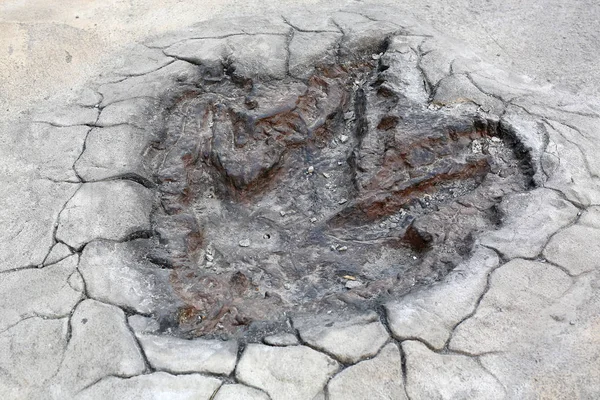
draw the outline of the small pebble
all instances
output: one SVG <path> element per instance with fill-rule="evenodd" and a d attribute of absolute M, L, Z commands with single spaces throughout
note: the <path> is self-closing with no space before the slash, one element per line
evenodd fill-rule
<path fill-rule="evenodd" d="M 348 141 L 349 137 L 346 135 L 341 135 L 340 138 L 339 137 L 341 143 L 346 143 Z"/>
<path fill-rule="evenodd" d="M 290 284 L 286 282 L 285 284 L 284 282 L 284 288 L 288 290 L 292 287 L 291 286 Z"/>
<path fill-rule="evenodd" d="M 282 211 L 279 212 L 282 217 L 284 217 L 286 214 L 286 212 L 282 210 Z"/>
<path fill-rule="evenodd" d="M 347 281 L 345 285 L 346 288 L 349 289 L 357 288 L 363 286 L 362 282 L 356 281 Z"/>
<path fill-rule="evenodd" d="M 313 166 L 309 166 L 307 169 L 307 173 L 310 174 L 314 173 L 314 168 Z"/>
<path fill-rule="evenodd" d="M 215 259 L 214 258 L 212 255 L 208 254 L 207 253 L 205 257 L 207 261 L 211 262 Z"/>
<path fill-rule="evenodd" d="M 396 223 L 391 223 L 390 226 L 391 228 L 395 228 L 399 225 Z"/>
<path fill-rule="evenodd" d="M 343 204 L 347 202 L 347 199 L 344 198 L 340 200 L 339 203 L 339 204 Z"/>
<path fill-rule="evenodd" d="M 344 251 L 345 251 L 349 248 L 346 246 L 340 246 L 342 247 L 338 247 L 337 250 L 341 252 Z"/>
<path fill-rule="evenodd" d="M 317 220 L 317 218 L 313 217 L 311 219 L 310 217 L 310 222 L 313 223 L 315 223 Z"/>
<path fill-rule="evenodd" d="M 250 240 L 248 239 L 244 239 L 239 241 L 239 246 L 242 247 L 249 247 L 250 245 Z"/>
<path fill-rule="evenodd" d="M 323 176 L 328 179 L 330 176 L 330 174 L 323 172 L 325 173 L 322 173 Z"/>
<path fill-rule="evenodd" d="M 342 161 L 338 161 L 337 165 L 338 163 L 338 167 L 339 166 L 343 165 L 343 162 Z"/>

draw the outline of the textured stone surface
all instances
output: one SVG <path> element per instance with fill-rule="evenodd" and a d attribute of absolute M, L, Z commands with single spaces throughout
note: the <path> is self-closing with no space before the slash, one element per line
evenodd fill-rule
<path fill-rule="evenodd" d="M 362 51 L 374 53 L 376 54 L 381 51 L 380 45 L 384 39 L 401 28 L 397 25 L 386 21 L 382 22 L 375 21 L 357 13 L 347 12 L 334 13 L 333 18 L 344 34 L 344 39 L 341 45 L 341 50 L 343 54 L 355 55 Z"/>
<path fill-rule="evenodd" d="M 59 243 L 54 244 L 51 250 L 48 254 L 44 261 L 44 265 L 51 265 L 56 263 L 64 259 L 73 253 L 71 251 L 64 243 Z"/>
<path fill-rule="evenodd" d="M 466 102 L 472 102 L 481 107 L 483 111 L 493 113 L 497 115 L 501 114 L 504 109 L 503 103 L 499 100 L 493 97 L 483 93 L 473 85 L 466 75 L 452 75 L 441 79 L 435 92 L 434 102 L 443 105 L 449 105 Z"/>
<path fill-rule="evenodd" d="M 213 75 L 217 76 L 223 72 L 223 62 L 228 53 L 227 42 L 224 38 L 207 38 L 205 39 L 192 39 L 176 43 L 164 50 L 165 54 L 199 65 L 204 69 Z"/>
<path fill-rule="evenodd" d="M 151 179 L 151 172 L 144 164 L 142 159 L 152 137 L 144 131 L 129 125 L 119 125 L 115 127 L 95 128 L 90 131 L 86 141 L 85 150 L 75 164 L 75 169 L 80 177 L 86 181 L 92 181 L 125 176 L 137 176 L 147 179 Z"/>
<path fill-rule="evenodd" d="M 543 263 L 516 259 L 502 266 L 493 273 L 490 280 L 490 288 L 483 298 L 475 314 L 457 327 L 450 343 L 450 348 L 474 354 L 505 350 L 515 343 L 544 332 L 548 332 L 565 323 L 552 316 L 560 312 L 551 308 L 571 288 L 572 280 L 565 272 L 551 265 Z"/>
<path fill-rule="evenodd" d="M 419 67 L 419 57 L 416 50 L 417 46 L 416 43 L 420 42 L 422 38 L 411 38 L 400 36 L 389 40 L 388 49 L 380 58 L 382 64 L 387 67 L 385 75 L 388 80 L 388 85 L 396 90 L 403 96 L 419 104 L 427 104 L 430 96 L 426 89 L 428 89 L 424 81 L 424 77 Z"/>
<path fill-rule="evenodd" d="M 339 366 L 334 360 L 323 354 L 304 346 L 272 347 L 255 344 L 249 344 L 244 351 L 236 369 L 236 377 L 241 382 L 265 391 L 274 400 L 312 400 L 321 390 L 332 375 L 338 370 Z"/>
<path fill-rule="evenodd" d="M 146 98 L 133 98 L 126 100 L 113 103 L 103 108 L 97 123 L 99 127 L 110 127 L 124 124 L 131 125 L 138 128 L 151 131 L 153 126 L 160 120 L 161 116 L 153 111 L 156 107 L 158 103 L 158 99 Z"/>
<path fill-rule="evenodd" d="M 149 362 L 154 369 L 174 373 L 187 373 L 196 372 L 229 375 L 236 366 L 238 346 L 234 340 L 226 341 L 198 339 L 188 340 L 165 336 L 159 336 L 143 334 L 139 334 L 138 338 Z"/>
<path fill-rule="evenodd" d="M 60 214 L 60 221 L 56 235 L 58 239 L 72 247 L 77 248 L 95 239 L 123 240 L 133 233 L 150 230 L 150 223 L 149 219 L 152 206 L 152 193 L 140 184 L 130 181 L 111 181 L 109 182 L 87 183 L 82 185 Z"/>
<path fill-rule="evenodd" d="M 269 345 L 278 346 L 284 346 L 295 345 L 299 344 L 298 338 L 294 334 L 288 333 L 277 334 L 268 336 L 264 338 L 264 342 Z"/>
<path fill-rule="evenodd" d="M 302 340 L 311 346 L 327 353 L 344 363 L 355 363 L 361 359 L 374 356 L 389 338 L 388 334 L 376 313 L 373 312 L 346 319 L 338 316 L 328 318 L 324 316 L 315 318 L 307 317 L 293 319 L 295 328 L 297 329 Z"/>
<path fill-rule="evenodd" d="M 483 235 L 480 242 L 484 245 L 496 249 L 507 258 L 524 257 L 532 258 L 539 255 L 551 235 L 574 220 L 577 215 L 577 208 L 570 203 L 562 199 L 556 192 L 545 189 L 537 189 L 530 192 L 512 195 L 503 200 L 500 207 L 503 216 L 501 229 Z"/>
<path fill-rule="evenodd" d="M 0 222 L 4 228 L 0 232 L 0 271 L 6 271 L 28 266 L 41 265 L 53 245 L 54 224 L 62 208 L 78 187 L 78 184 L 56 183 L 43 179 L 34 178 L 30 175 L 17 175 L 11 173 L 7 175 L 0 175 L 0 179 L 3 189 L 3 194 L 0 198 Z M 29 184 L 23 185 L 21 179 L 26 180 Z"/>
<path fill-rule="evenodd" d="M 132 334 L 127 326 L 124 313 L 121 309 L 92 300 L 85 300 L 77 306 L 71 318 L 72 335 L 67 347 L 65 356 L 52 388 L 54 393 L 66 396 L 111 375 L 125 377 L 138 375 L 144 372 L 145 368 L 144 361 Z"/>
<path fill-rule="evenodd" d="M 23 319 L 34 316 L 55 318 L 68 316 L 72 309 L 82 297 L 81 290 L 77 290 L 70 286 L 68 282 L 72 274 L 79 274 L 76 270 L 77 264 L 77 256 L 72 256 L 54 265 L 39 269 L 34 268 L 2 274 L 0 281 L 0 325 L 0 332 Z"/>
<path fill-rule="evenodd" d="M 95 400 L 118 399 L 141 400 L 164 400 L 168 399 L 187 400 L 210 400 L 222 383 L 217 379 L 196 374 L 175 376 L 164 372 L 156 372 L 151 374 L 127 378 L 109 376 L 79 393 L 74 399 L 81 400 Z"/>
<path fill-rule="evenodd" d="M 14 149 L 20 158 L 34 165 L 40 177 L 57 181 L 78 182 L 79 180 L 73 169 L 73 165 L 83 150 L 85 139 L 90 128 L 86 126 L 58 127 L 41 123 L 31 123 L 18 140 L 28 144 L 25 146 L 20 146 Z"/>
<path fill-rule="evenodd" d="M 124 307 L 145 314 L 156 312 L 161 304 L 171 303 L 174 308 L 178 303 L 169 284 L 169 271 L 161 268 L 137 256 L 144 251 L 144 239 L 134 241 L 123 243 L 117 243 L 105 241 L 93 241 L 86 246 L 82 254 L 80 264 L 80 271 L 86 283 L 88 295 L 92 298 L 115 305 Z"/>
<path fill-rule="evenodd" d="M 330 64 L 334 63 L 336 59 L 337 47 L 341 39 L 342 35 L 338 33 L 328 32 L 295 32 L 290 44 L 290 48 L 289 69 L 292 76 L 304 79 L 308 78 L 312 73 L 314 69 L 313 65 Z"/>
<path fill-rule="evenodd" d="M 543 254 L 546 259 L 563 267 L 572 275 L 578 275 L 593 270 L 597 270 L 600 265 L 598 260 L 600 259 L 600 230 L 596 228 L 586 226 L 576 225 L 561 231 L 554 235 L 544 250 Z"/>
<path fill-rule="evenodd" d="M 99 90 L 103 97 L 101 105 L 104 107 L 110 104 L 121 101 L 134 98 L 158 98 L 168 89 L 172 87 L 176 82 L 182 84 L 188 82 L 193 83 L 199 79 L 198 68 L 192 64 L 182 61 L 175 61 L 157 70 L 144 75 L 130 77 L 124 80 L 114 83 L 109 83 L 100 87 Z"/>
<path fill-rule="evenodd" d="M 3 393 L 2 385 L 7 381 L 14 383 L 23 397 L 29 389 L 36 391 L 42 391 L 47 382 L 57 371 L 62 361 L 67 344 L 68 318 L 46 320 L 39 317 L 31 317 L 0 333 L 0 370 L 7 375 L 0 374 L 0 395 L 7 399 L 12 398 L 19 398 L 18 394 L 13 397 L 8 393 Z M 35 365 L 44 366 L 37 368 L 31 368 Z"/>
<path fill-rule="evenodd" d="M 259 34 L 250 36 L 233 36 L 228 39 L 228 46 L 231 50 L 233 65 L 235 68 L 235 74 L 245 77 L 269 78 L 274 78 L 283 79 L 287 74 L 287 37 L 282 35 L 266 35 Z"/>
<path fill-rule="evenodd" d="M 529 155 L 529 168 L 531 168 L 532 180 L 536 185 L 548 187 L 547 182 L 548 176 L 546 175 L 549 171 L 544 170 L 542 161 L 546 153 L 548 145 L 548 136 L 547 131 L 544 126 L 538 119 L 516 106 L 509 105 L 499 121 L 506 127 L 510 127 L 513 134 L 519 143 L 519 152 L 527 151 Z"/>
<path fill-rule="evenodd" d="M 114 60 L 114 68 L 113 72 L 116 74 L 126 76 L 134 76 L 147 74 L 174 62 L 174 59 L 165 55 L 160 49 L 146 47 L 146 46 L 137 43 L 130 46 L 124 54 L 118 56 L 118 58 Z"/>
<path fill-rule="evenodd" d="M 240 35 L 231 36 L 225 39 L 194 39 L 175 44 L 164 51 L 166 54 L 201 65 L 214 74 L 222 73 L 224 60 L 228 59 L 232 66 L 235 74 L 241 77 L 252 78 L 276 78 L 281 79 L 287 75 L 287 39 L 285 35 L 275 34 L 257 34 L 252 36 Z"/>
<path fill-rule="evenodd" d="M 385 346 L 376 357 L 359 363 L 346 369 L 335 376 L 328 384 L 327 391 L 328 391 L 330 400 L 362 399 L 385 400 L 407 400 L 401 368 L 402 362 L 399 349 L 396 344 L 391 343 Z"/>
<path fill-rule="evenodd" d="M 579 132 L 555 122 L 544 124 L 548 134 L 548 144 L 542 160 L 542 167 L 548 179 L 544 186 L 561 191 L 569 200 L 586 207 L 591 204 L 598 204 L 600 200 L 600 182 L 597 177 L 592 175 L 583 147 L 577 143 Z"/>
<path fill-rule="evenodd" d="M 544 398 L 596 398 L 600 393 L 600 368 L 593 360 L 600 356 L 599 352 L 600 322 L 597 311 L 600 306 L 600 297 L 597 290 L 600 280 L 599 272 L 593 271 L 572 280 L 560 269 L 547 264 L 515 260 L 498 269 L 492 277 L 489 291 L 483 299 L 476 314 L 459 326 L 450 345 L 451 349 L 484 354 L 480 359 L 485 368 L 496 376 L 507 390 L 509 398 L 529 399 Z"/>
<path fill-rule="evenodd" d="M 600 229 L 600 206 L 591 206 L 586 209 L 581 215 L 578 221 L 578 225 Z"/>
<path fill-rule="evenodd" d="M 502 385 L 479 364 L 476 360 L 463 355 L 443 355 L 434 353 L 423 344 L 415 341 L 404 341 L 402 346 L 406 359 L 406 366 L 407 370 L 406 385 L 407 393 L 410 399 L 419 400 L 439 400 L 444 399 L 453 400 L 484 399 L 502 399 L 506 398 Z"/>
<path fill-rule="evenodd" d="M 531 81 L 470 58 L 462 46 L 449 46 L 435 38 L 419 36 L 426 32 L 406 12 L 362 3 L 336 14 L 315 5 L 307 17 L 286 9 L 286 20 L 305 31 L 289 35 L 290 27 L 280 18 L 245 18 L 220 22 L 205 22 L 155 40 L 154 44 L 163 47 L 202 41 L 224 44 L 213 53 L 209 47 L 195 52 L 200 68 L 227 69 L 227 78 L 239 79 L 243 75 L 281 78 L 288 68 L 303 72 L 301 59 L 316 60 L 318 48 L 327 50 L 324 60 L 333 56 L 332 40 L 342 29 L 341 54 L 353 56 L 360 48 L 376 56 L 383 39 L 398 31 L 409 36 L 387 40 L 390 55 L 384 58 L 380 67 L 407 73 L 394 83 L 405 98 L 429 98 L 414 66 L 425 72 L 430 88 L 441 80 L 437 95 L 441 103 L 460 99 L 463 92 L 478 103 L 500 104 L 497 98 L 514 101 L 501 121 L 529 133 L 517 138 L 541 163 L 532 165 L 535 182 L 552 189 L 507 198 L 501 208 L 505 215 L 503 229 L 483 237 L 481 242 L 508 257 L 537 257 L 548 240 L 543 256 L 559 266 L 515 259 L 491 274 L 489 289 L 471 317 L 476 294 L 485 292 L 485 274 L 496 265 L 490 259 L 480 265 L 464 264 L 428 292 L 420 290 L 387 307 L 393 333 L 402 340 L 417 337 L 437 349 L 452 335 L 449 353 L 436 354 L 419 342 L 405 341 L 409 393 L 415 398 L 502 398 L 497 380 L 507 389 L 507 398 L 600 398 L 599 333 L 599 281 L 594 258 L 600 218 L 596 209 L 585 210 L 576 225 L 568 227 L 576 211 L 560 195 L 580 206 L 600 203 L 597 99 L 570 97 L 548 87 L 534 88 Z M 70 125 L 94 124 L 101 98 L 93 86 L 70 107 L 51 100 L 29 119 L 47 121 L 22 130 L 0 128 L 3 140 L 0 176 L 4 194 L 0 198 L 0 271 L 0 287 L 9 300 L 0 307 L 16 321 L 0 331 L 0 398 L 72 398 L 70 390 L 92 385 L 81 394 L 93 398 L 211 398 L 221 382 L 196 375 L 173 376 L 160 372 L 128 379 L 110 375 L 129 375 L 147 372 L 120 309 L 86 300 L 79 306 L 71 321 L 73 335 L 67 346 L 66 320 L 75 297 L 84 287 L 79 273 L 55 275 L 52 269 L 71 259 L 68 247 L 52 239 L 58 214 L 79 185 L 59 181 L 79 182 L 72 166 L 83 149 L 82 141 L 90 127 Z M 163 115 L 154 111 L 164 88 L 180 75 L 194 82 L 193 75 L 169 74 L 179 65 L 194 71 L 197 67 L 174 61 L 156 48 L 134 46 L 124 52 L 130 55 L 116 60 L 116 75 L 101 76 L 105 103 L 117 101 L 103 109 L 97 126 L 129 125 L 153 135 Z M 331 375 L 327 357 L 302 346 L 273 348 L 252 344 L 244 355 L 245 371 L 276 398 L 326 398 L 318 384 Z M 114 135 L 107 142 L 91 138 L 81 163 L 94 166 L 84 173 L 84 179 L 102 179 L 128 173 L 141 174 L 136 158 L 144 147 L 132 136 L 120 143 Z M 147 313 L 153 311 L 143 299 L 124 290 L 126 300 L 117 296 L 123 288 L 136 290 L 145 279 L 134 273 L 116 273 L 119 263 L 114 259 L 88 270 L 88 279 L 111 300 L 127 309 Z M 495 55 L 507 31 L 522 45 L 519 33 L 536 27 L 518 23 L 520 15 L 531 14 L 540 19 L 535 6 L 517 6 L 511 1 L 502 3 L 501 20 L 484 18 L 496 9 L 492 2 L 476 9 L 485 20 L 486 39 L 471 37 L 475 43 L 489 40 L 488 54 Z M 364 383 L 397 371 L 398 363 L 379 374 L 370 372 L 382 359 L 388 346 L 372 359 L 349 367 L 331 382 L 352 381 L 335 389 L 342 393 L 360 380 L 348 377 L 366 375 Z M 38 38 L 48 36 L 47 24 L 19 23 L 19 29 L 28 32 L 26 52 L 35 55 Z M 180 12 L 181 2 L 171 8 L 161 5 L 163 12 L 182 19 L 156 25 L 153 11 L 134 15 L 152 19 L 152 31 L 194 19 Z M 62 50 L 56 52 L 62 64 L 57 73 L 70 81 L 69 63 L 82 57 L 88 49 L 61 43 L 68 50 L 66 64 Z M 157 319 L 133 315 L 131 325 L 149 332 L 160 329 Z M 446 20 L 456 11 L 452 2 L 426 3 Z M 11 3 L 6 14 L 10 20 L 32 18 Z M 119 210 L 103 215 L 88 209 L 104 223 L 122 218 Z M 244 386 L 230 385 L 236 397 L 261 393 Z M 368 398 L 384 392 L 363 393 L 368 384 L 344 396 Z M 81 217 L 73 226 L 94 230 L 94 220 Z M 59 366 L 66 345 L 69 350 L 53 385 L 46 383 Z M 129 204 L 130 196 L 111 196 L 112 203 Z M 76 248 L 86 243 L 62 236 L 57 237 Z M 36 85 L 45 86 L 46 75 L 26 79 Z M 8 46 L 8 61 L 25 50 Z M 474 358 L 452 354 L 452 349 L 481 355 Z M 495 219 L 491 207 L 498 197 L 480 210 Z M 10 271 L 43 264 L 48 266 L 42 270 Z M 345 291 L 342 281 L 343 302 L 360 290 Z M 28 284 L 44 301 L 31 300 Z M 94 148 L 118 144 L 103 155 Z M 47 18 L 61 18 L 53 11 L 65 7 L 57 3 Z M 227 11 L 244 13 L 251 3 Z M 76 36 L 84 37 L 87 30 L 77 28 Z M 26 91 L 19 90 L 18 97 L 28 98 Z M 544 11 L 553 6 L 552 1 L 543 4 Z M 586 6 L 586 13 L 594 15 L 594 8 Z M 460 18 L 460 32 L 468 28 Z M 463 222 L 462 214 L 456 214 L 455 222 Z M 466 317 L 454 333 L 452 327 Z M 109 14 L 118 18 L 121 8 Z M 568 24 L 579 32 L 580 24 Z M 548 37 L 557 39 L 558 29 Z M 72 81 L 67 89 L 77 91 Z"/>
<path fill-rule="evenodd" d="M 453 327 L 474 310 L 478 299 L 483 294 L 487 284 L 489 272 L 500 264 L 496 253 L 490 250 L 480 248 L 473 255 L 471 259 L 463 264 L 458 266 L 440 283 L 411 293 L 396 302 L 390 302 L 385 305 L 388 323 L 393 335 L 399 340 L 417 338 L 437 349 L 442 349 L 450 337 Z"/>
<path fill-rule="evenodd" d="M 46 123 L 54 126 L 63 127 L 81 125 L 81 128 L 88 128 L 82 125 L 91 125 L 95 123 L 99 114 L 99 108 L 94 107 L 96 103 L 93 99 L 92 104 L 85 106 L 78 104 L 73 104 L 57 108 L 43 109 L 34 113 L 32 117 L 33 121 L 37 122 Z"/>
<path fill-rule="evenodd" d="M 289 33 L 290 26 L 285 23 L 279 15 L 255 15 L 252 19 L 245 15 L 238 15 L 231 17 L 225 17 L 212 20 L 208 23 L 194 21 L 195 24 L 180 30 L 171 31 L 156 37 L 153 37 L 147 40 L 146 45 L 153 48 L 157 47 L 164 48 L 171 46 L 180 42 L 185 42 L 189 40 L 204 38 L 217 38 L 240 35 L 239 36 L 264 34 L 265 35 L 285 35 Z"/>
<path fill-rule="evenodd" d="M 214 398 L 214 400 L 236 400 L 240 399 L 249 400 L 270 400 L 268 395 L 260 390 L 243 385 L 237 384 L 226 384 L 221 387 Z"/>

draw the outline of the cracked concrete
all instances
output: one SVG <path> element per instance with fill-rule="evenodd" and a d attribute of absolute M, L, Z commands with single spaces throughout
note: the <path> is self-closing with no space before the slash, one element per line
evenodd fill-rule
<path fill-rule="evenodd" d="M 69 100 L 50 98 L 31 111 L 29 123 L 15 125 L 8 133 L 2 166 L 5 195 L 1 197 L 3 230 L 0 254 L 0 394 L 7 399 L 203 398 L 208 399 L 481 399 L 596 398 L 600 395 L 598 269 L 600 226 L 597 143 L 600 112 L 594 98 L 575 95 L 535 82 L 485 61 L 438 32 L 393 9 L 354 4 L 336 12 L 305 10 L 278 15 L 208 22 L 153 38 L 129 48 L 128 55 Z M 215 337 L 192 339 L 173 336 L 169 320 L 158 318 L 159 314 L 172 314 L 181 301 L 169 286 L 173 267 L 151 250 L 168 235 L 155 232 L 151 214 L 161 206 L 155 193 L 155 176 L 143 158 L 153 154 L 161 118 L 159 107 L 170 96 L 201 85 L 202 77 L 230 76 L 269 82 L 293 77 L 306 79 L 316 64 L 355 56 L 362 51 L 377 58 L 383 42 L 389 47 L 390 73 L 406 74 L 398 81 L 407 98 L 448 113 L 465 107 L 497 121 L 502 129 L 512 128 L 515 151 L 526 155 L 533 190 L 512 194 L 496 192 L 497 203 L 485 207 L 498 226 L 474 231 L 468 257 L 436 283 L 419 285 L 385 300 L 383 308 L 371 305 L 371 310 L 292 315 L 278 326 L 257 326 L 242 342 Z M 484 206 L 465 198 L 460 206 L 474 210 Z M 198 318 L 182 311 L 175 318 Z"/>

